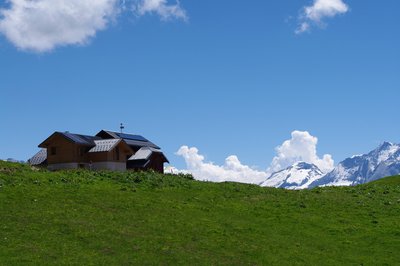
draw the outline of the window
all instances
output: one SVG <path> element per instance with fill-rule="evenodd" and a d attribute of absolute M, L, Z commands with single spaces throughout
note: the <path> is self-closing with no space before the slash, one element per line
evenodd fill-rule
<path fill-rule="evenodd" d="M 51 147 L 51 155 L 56 155 L 57 154 L 57 150 L 56 147 Z"/>

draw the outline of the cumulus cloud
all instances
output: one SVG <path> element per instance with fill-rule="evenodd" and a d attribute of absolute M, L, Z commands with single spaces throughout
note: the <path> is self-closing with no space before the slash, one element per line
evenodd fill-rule
<path fill-rule="evenodd" d="M 255 169 L 241 163 L 237 156 L 233 155 L 226 158 L 224 165 L 217 165 L 211 162 L 205 161 L 205 157 L 199 153 L 199 150 L 195 147 L 182 146 L 176 154 L 184 158 L 187 168 L 183 173 L 192 173 L 196 180 L 201 180 L 217 182 L 232 181 L 237 182 L 258 184 L 267 179 L 274 172 L 284 169 L 297 162 L 302 161 L 315 164 L 324 172 L 327 172 L 334 167 L 334 162 L 331 155 L 327 154 L 320 158 L 317 154 L 317 149 L 318 139 L 305 131 L 293 131 L 290 139 L 285 141 L 281 145 L 276 148 L 276 155 L 273 159 L 269 167 L 264 171 Z M 171 173 L 178 173 L 183 171 L 175 168 L 171 168 Z"/>
<path fill-rule="evenodd" d="M 284 169 L 293 164 L 297 162 L 302 161 L 314 164 L 319 167 L 321 171 L 326 172 L 333 169 L 334 165 L 334 161 L 331 155 L 325 154 L 321 159 L 317 154 L 317 150 L 318 138 L 311 135 L 306 131 L 293 131 L 291 135 L 291 139 L 284 141 L 283 144 L 277 147 L 276 150 L 277 155 L 273 159 L 269 169 L 270 172 L 275 172 Z"/>
<path fill-rule="evenodd" d="M 0 32 L 4 34 L 6 38 L 19 48 L 23 50 L 30 50 L 40 52 L 52 50 L 55 46 L 70 45 L 81 45 L 86 43 L 95 35 L 97 31 L 105 29 L 110 21 L 115 17 L 118 12 L 117 0 L 98 0 L 94 1 L 88 0 L 38 0 L 34 1 L 28 0 L 9 0 L 9 8 L 1 9 Z"/>
<path fill-rule="evenodd" d="M 139 15 L 143 15 L 147 13 L 154 13 L 160 16 L 162 19 L 167 20 L 173 18 L 179 18 L 185 20 L 187 19 L 186 11 L 181 7 L 179 1 L 178 1 L 174 4 L 168 4 L 167 0 L 141 0 L 136 6 L 136 10 Z"/>
<path fill-rule="evenodd" d="M 4 35 L 8 40 L 21 50 L 25 50 L 37 52 L 43 52 L 50 51 L 59 46 L 74 45 L 83 45 L 88 43 L 100 30 L 105 30 L 110 23 L 124 10 L 131 10 L 126 6 L 131 5 L 136 6 L 138 15 L 143 15 L 147 13 L 156 13 L 163 19 L 168 19 L 173 17 L 186 19 L 186 13 L 180 6 L 179 2 L 172 4 L 168 4 L 166 0 L 58 0 L 8 0 L 6 7 L 0 8 L 0 33 Z"/>
<path fill-rule="evenodd" d="M 181 170 L 173 166 L 169 165 L 164 167 L 164 173 L 167 174 L 192 174 L 189 171 L 185 170 Z"/>
<path fill-rule="evenodd" d="M 177 155 L 181 156 L 184 158 L 187 165 L 187 172 L 191 173 L 197 180 L 219 182 L 230 181 L 246 183 L 259 183 L 267 178 L 267 173 L 263 171 L 258 171 L 242 164 L 237 157 L 233 155 L 226 158 L 225 163 L 220 166 L 210 162 L 205 162 L 204 156 L 200 154 L 198 149 L 194 147 L 183 146 L 178 150 Z"/>
<path fill-rule="evenodd" d="M 313 24 L 321 26 L 324 18 L 329 18 L 334 17 L 338 15 L 348 13 L 349 9 L 348 5 L 341 0 L 314 0 L 313 4 L 309 6 L 304 7 L 299 18 L 299 25 L 295 33 L 300 34 L 309 30 Z"/>

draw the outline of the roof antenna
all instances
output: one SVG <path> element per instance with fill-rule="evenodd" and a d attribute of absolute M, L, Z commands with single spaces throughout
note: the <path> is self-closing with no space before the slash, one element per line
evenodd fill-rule
<path fill-rule="evenodd" d="M 123 132 L 124 127 L 125 128 L 123 124 L 124 123 L 120 123 L 120 128 L 122 134 Z"/>

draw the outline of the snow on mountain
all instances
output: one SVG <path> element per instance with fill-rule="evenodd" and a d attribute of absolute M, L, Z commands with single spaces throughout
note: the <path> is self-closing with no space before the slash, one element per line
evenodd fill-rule
<path fill-rule="evenodd" d="M 388 142 L 384 142 L 379 147 L 367 154 L 360 155 L 356 155 L 346 159 L 338 164 L 331 172 L 324 174 L 316 165 L 303 162 L 299 162 L 283 170 L 274 173 L 259 185 L 261 186 L 282 188 L 291 189 L 302 189 L 311 188 L 319 186 L 349 186 L 361 184 L 369 182 L 388 176 L 400 174 L 400 145 Z"/>
<path fill-rule="evenodd" d="M 324 174 L 316 165 L 303 162 L 299 162 L 283 170 L 274 173 L 268 178 L 264 182 L 260 183 L 261 186 L 270 187 L 284 188 L 289 189 L 303 189 L 308 188 L 309 185 L 323 176 Z"/>
<path fill-rule="evenodd" d="M 385 142 L 376 149 L 367 154 L 354 156 L 339 163 L 332 171 L 321 178 L 315 181 L 309 186 L 310 188 L 318 186 L 348 186 L 361 184 L 376 180 L 388 176 L 400 174 L 400 145 L 387 142 Z"/>

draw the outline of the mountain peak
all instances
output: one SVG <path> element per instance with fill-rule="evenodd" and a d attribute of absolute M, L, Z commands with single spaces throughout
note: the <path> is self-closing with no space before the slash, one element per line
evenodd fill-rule
<path fill-rule="evenodd" d="M 388 176 L 396 175 L 400 173 L 400 145 L 385 141 L 376 148 L 367 154 L 365 154 L 348 158 L 338 164 L 332 171 L 310 185 L 311 188 L 317 186 L 341 186 L 356 185 L 365 183 L 379 179 Z"/>
<path fill-rule="evenodd" d="M 312 188 L 318 186 L 346 186 L 362 184 L 388 176 L 396 175 L 400 173 L 400 145 L 391 142 L 385 141 L 378 146 L 377 148 L 366 154 L 356 155 L 346 159 L 339 163 L 331 172 L 324 174 L 316 165 L 302 161 L 297 162 L 283 170 L 274 173 L 259 185 L 290 189 L 299 189 Z"/>
<path fill-rule="evenodd" d="M 305 170 L 317 168 L 319 171 L 319 169 L 315 164 L 307 163 L 303 161 L 299 161 L 301 162 L 298 162 L 287 168 L 294 167 L 299 169 L 303 169 Z"/>
<path fill-rule="evenodd" d="M 304 162 L 298 162 L 280 171 L 274 173 L 263 182 L 260 184 L 261 186 L 276 187 L 290 189 L 302 189 L 306 188 L 314 181 L 323 176 L 322 172 L 316 165 Z"/>
<path fill-rule="evenodd" d="M 379 145 L 378 149 L 386 149 L 394 145 L 392 142 L 385 141 Z"/>

